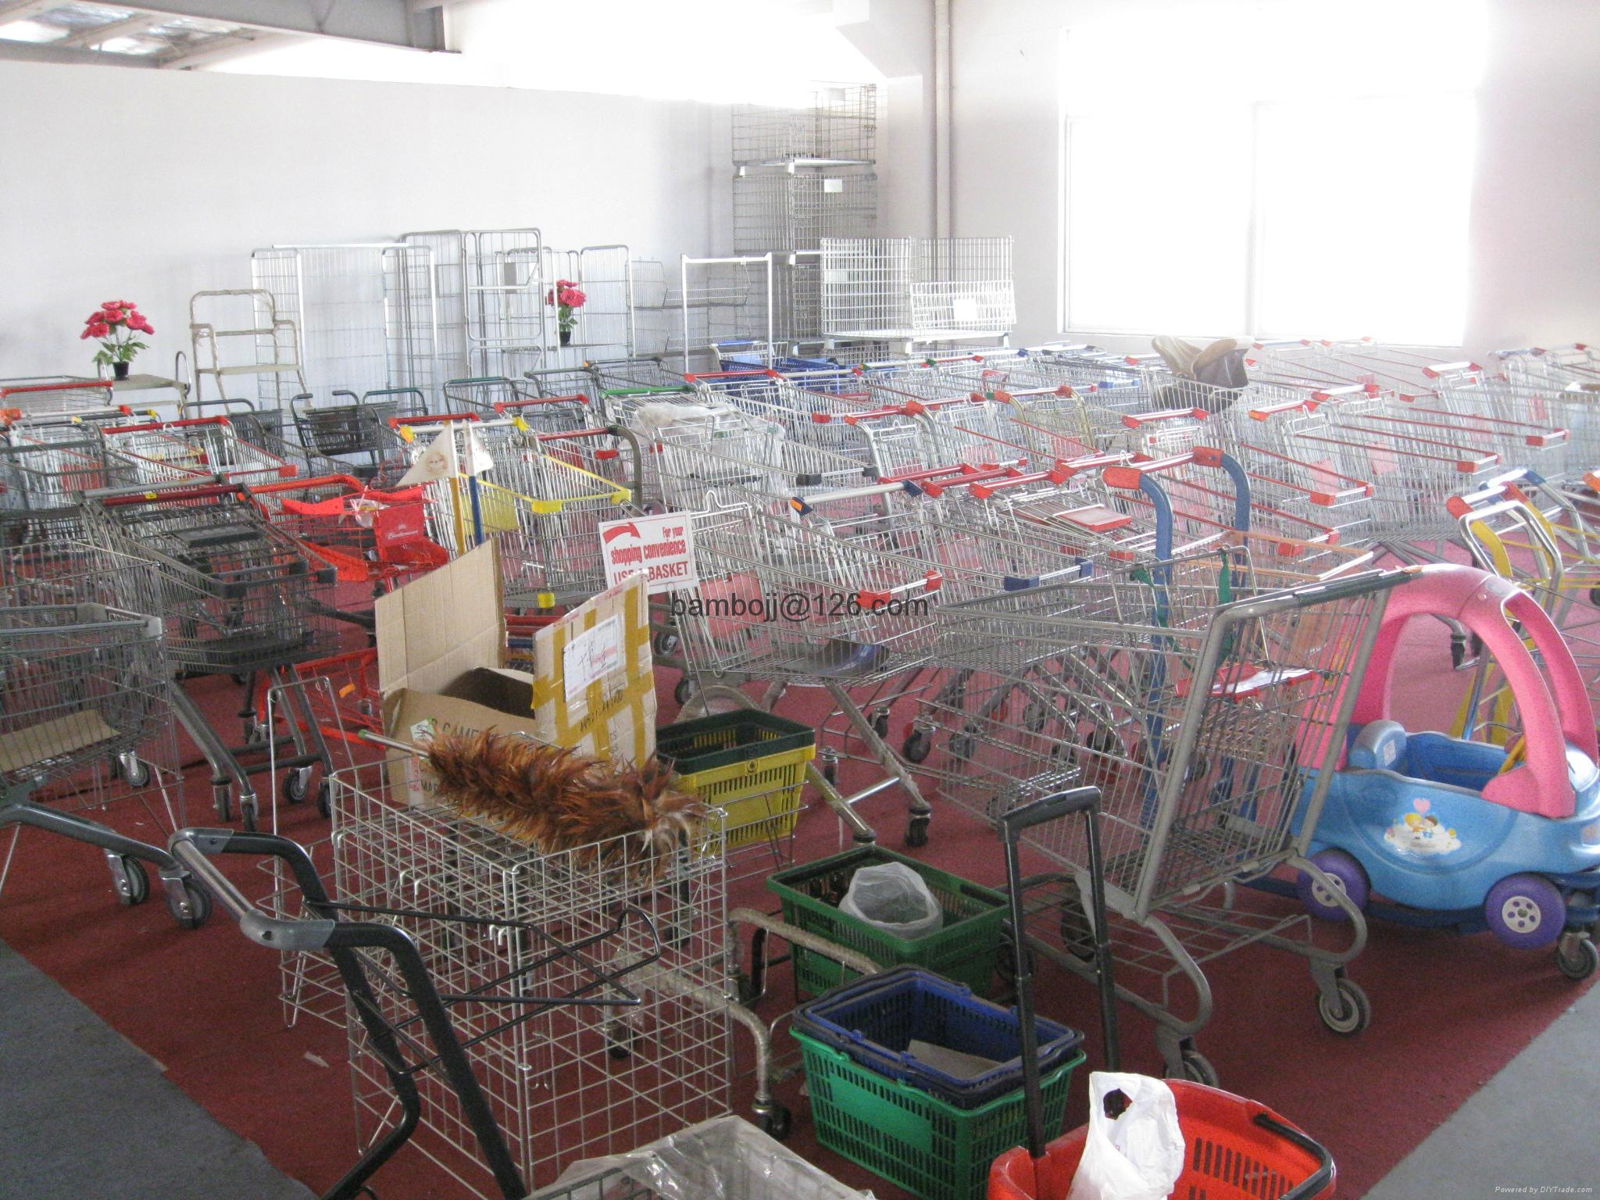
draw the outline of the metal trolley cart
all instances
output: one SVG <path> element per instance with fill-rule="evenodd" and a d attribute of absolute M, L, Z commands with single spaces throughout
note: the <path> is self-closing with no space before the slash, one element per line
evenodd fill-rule
<path fill-rule="evenodd" d="M 109 454 L 139 466 L 144 476 L 170 479 L 183 474 L 198 480 L 222 477 L 238 483 L 262 483 L 295 475 L 296 467 L 282 458 L 243 440 L 227 416 L 185 418 L 177 421 L 111 425 L 100 429 Z"/>
<path fill-rule="evenodd" d="M 710 820 L 675 853 L 654 858 L 638 837 L 624 837 L 548 854 L 442 809 L 413 805 L 419 760 L 405 757 L 334 774 L 334 895 L 341 903 L 379 916 L 411 935 L 452 1012 L 466 1054 L 521 1179 L 540 1186 L 571 1160 L 642 1143 L 729 1110 L 731 1035 L 726 1003 L 704 1000 L 729 996 L 725 868 L 721 824 Z M 474 1116 L 447 1081 L 429 1073 L 416 1075 L 417 1148 L 478 1194 L 485 1195 Z M 386 1122 L 391 1114 L 393 1081 L 367 1005 L 349 1018 L 356 1105 L 364 1121 Z M 415 1011 L 404 993 L 381 987 L 371 1008 L 403 1037 L 414 1036 Z M 515 1007 L 495 998 L 519 989 L 562 1000 Z M 627 1007 L 594 1003 L 609 996 L 628 1000 Z"/>
<path fill-rule="evenodd" d="M 275 766 L 289 770 L 282 783 L 285 798 L 295 802 L 307 794 L 314 769 L 332 766 L 326 747 L 310 718 L 288 722 L 294 753 L 276 757 L 276 732 L 261 725 L 254 706 L 257 679 L 284 674 L 294 662 L 327 655 L 335 646 L 334 572 L 307 558 L 288 535 L 274 528 L 241 488 L 224 484 L 162 486 L 87 493 L 84 516 L 90 539 L 105 547 L 154 564 L 159 613 L 165 620 L 169 661 L 179 675 L 232 675 L 245 686 L 245 745 L 231 748 L 181 687 L 172 689 L 173 708 L 211 765 L 213 798 L 219 817 L 229 819 L 232 788 L 247 827 L 255 824 L 259 802 L 250 778 Z"/>
<path fill-rule="evenodd" d="M 1354 1033 L 1370 1019 L 1367 998 L 1342 969 L 1365 946 L 1365 927 L 1351 904 L 1348 944 L 1332 949 L 1317 943 L 1305 918 L 1235 906 L 1229 884 L 1288 864 L 1302 868 L 1329 776 L 1319 768 L 1341 746 L 1355 692 L 1389 591 L 1412 577 L 1409 571 L 1371 572 L 1309 585 L 1261 571 L 1235 551 L 941 608 L 936 658 L 974 670 L 973 689 L 989 680 L 1003 701 L 965 719 L 961 735 L 922 765 L 937 795 L 990 819 L 1065 787 L 1094 784 L 1105 792 L 1106 888 L 1119 967 L 1140 980 L 1118 993 L 1156 1021 L 1157 1042 L 1172 1074 L 1214 1083 L 1214 1072 L 1192 1041 L 1214 1006 L 1204 962 L 1249 943 L 1264 944 L 1306 956 L 1317 984 L 1319 1016 L 1335 1032 Z M 1054 826 L 1031 829 L 1027 841 L 1073 876 L 1061 895 L 1060 925 L 1039 942 L 1042 952 L 1079 974 L 1093 974 L 1084 955 L 1086 864 L 1082 841 Z M 1176 1009 L 1187 998 L 1191 1016 Z"/>
<path fill-rule="evenodd" d="M 31 826 L 100 848 L 105 854 L 118 895 L 125 905 L 139 904 L 149 896 L 148 862 L 159 872 L 172 916 L 185 928 L 198 927 L 210 912 L 209 898 L 162 847 L 131 837 L 71 809 L 103 809 L 118 798 L 138 799 L 152 819 L 174 829 L 183 819 L 183 796 L 174 749 L 159 750 L 169 719 L 169 679 L 160 618 L 104 604 L 106 592 L 147 609 L 154 605 L 148 564 L 66 541 L 4 556 L 0 616 L 0 827 L 17 826 L 0 870 L 0 888 L 8 875 L 20 826 Z"/>
<path fill-rule="evenodd" d="M 312 392 L 300 393 L 290 398 L 289 409 L 298 440 L 302 446 L 340 462 L 347 473 L 361 475 L 375 474 L 382 463 L 382 455 L 388 443 L 385 433 L 390 417 L 423 415 L 428 411 L 428 399 L 419 388 L 385 388 L 368 391 L 359 396 L 349 389 L 333 389 L 331 396 L 335 403 L 318 405 Z"/>

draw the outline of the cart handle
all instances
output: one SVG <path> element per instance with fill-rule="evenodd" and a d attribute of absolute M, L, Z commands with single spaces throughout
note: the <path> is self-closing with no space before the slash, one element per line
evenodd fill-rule
<path fill-rule="evenodd" d="M 1125 428 L 1138 429 L 1147 424 L 1152 424 L 1164 421 L 1182 419 L 1205 420 L 1210 416 L 1209 411 L 1199 407 L 1162 409 L 1143 413 L 1122 415 L 1121 422 Z"/>
<path fill-rule="evenodd" d="M 506 415 L 508 409 L 528 409 L 538 405 L 561 404 L 578 404 L 588 406 L 589 398 L 579 392 L 562 396 L 525 398 L 512 401 L 500 401 L 493 404 L 494 411 L 502 416 Z"/>
<path fill-rule="evenodd" d="M 1537 472 L 1527 468 L 1520 468 L 1493 476 L 1478 488 L 1450 498 L 1446 503 L 1450 514 L 1459 518 L 1475 510 L 1484 503 L 1507 498 L 1518 500 L 1531 506 L 1528 496 L 1520 485 L 1524 484 L 1536 488 L 1543 485 L 1545 481 Z"/>
<path fill-rule="evenodd" d="M 973 392 L 963 396 L 931 400 L 912 400 L 903 406 L 903 411 L 908 415 L 916 416 L 932 410 L 967 404 L 983 405 L 989 402 L 985 394 Z"/>
<path fill-rule="evenodd" d="M 991 482 L 1020 478 L 1021 472 L 1014 466 L 996 466 L 977 468 L 965 471 L 945 470 L 932 473 L 930 477 L 917 483 L 920 489 L 929 496 L 936 499 L 942 496 L 947 489 L 974 484 L 987 484 Z"/>
<path fill-rule="evenodd" d="M 1315 399 L 1292 399 L 1256 407 L 1249 410 L 1249 418 L 1262 423 L 1275 414 L 1297 411 L 1315 411 L 1316 403 Z"/>
<path fill-rule="evenodd" d="M 481 413 L 471 412 L 450 412 L 439 414 L 426 414 L 410 416 L 396 416 L 388 418 L 388 424 L 393 428 L 398 428 L 456 421 L 482 421 Z"/>
<path fill-rule="evenodd" d="M 105 433 L 117 435 L 128 433 L 152 432 L 202 426 L 215 426 L 232 427 L 231 419 L 225 415 L 183 418 L 170 421 L 156 421 L 139 424 L 110 426 L 106 428 Z"/>
<path fill-rule="evenodd" d="M 1053 396 L 1061 398 L 1069 398 L 1077 394 L 1071 386 L 1063 384 L 1053 388 L 1045 387 L 1012 390 L 997 389 L 991 394 L 994 401 L 1002 403 L 1014 403 L 1018 397 Z"/>
<path fill-rule="evenodd" d="M 1193 450 L 1161 459 L 1145 458 L 1123 459 L 1105 467 L 1103 477 L 1108 486 L 1122 490 L 1139 490 L 1147 474 L 1155 474 L 1189 465 L 1223 470 L 1233 474 L 1231 467 L 1239 467 L 1225 452 L 1213 447 L 1196 446 Z"/>
<path fill-rule="evenodd" d="M 345 486 L 352 491 L 359 493 L 369 490 L 361 481 L 352 476 L 341 474 L 330 474 L 321 476 L 302 478 L 296 478 L 261 484 L 246 485 L 246 490 L 253 494 L 270 493 L 324 486 L 337 483 Z"/>
<path fill-rule="evenodd" d="M 1093 786 L 1083 786 L 1044 797 L 1002 814 L 999 819 L 1003 835 L 1009 841 L 1015 842 L 1023 830 L 1075 813 L 1095 814 L 1098 810 L 1101 798 L 1100 788 Z"/>
<path fill-rule="evenodd" d="M 1058 466 L 1046 471 L 1011 474 L 1001 478 L 979 481 L 953 480 L 950 486 L 960 486 L 970 482 L 970 492 L 977 499 L 990 499 L 998 490 L 1032 483 L 1047 482 L 1058 485 L 1068 482 L 1072 473 Z"/>
<path fill-rule="evenodd" d="M 200 485 L 181 484 L 173 486 L 134 485 L 130 487 L 89 491 L 83 493 L 86 500 L 96 501 L 108 507 L 113 507 L 143 503 L 209 499 L 242 493 L 242 486 L 217 483 Z"/>
<path fill-rule="evenodd" d="M 15 395 L 25 395 L 37 392 L 97 388 L 103 389 L 108 396 L 112 393 L 114 380 L 72 380 L 53 383 L 32 384 L 0 387 L 0 397 L 9 397 Z"/>
<path fill-rule="evenodd" d="M 759 378 L 782 379 L 779 372 L 769 369 L 757 370 L 713 372 L 707 373 L 687 374 L 683 377 L 690 385 L 703 380 L 708 381 L 736 379 L 755 379 Z"/>
<path fill-rule="evenodd" d="M 793 511 L 802 516 L 807 516 L 814 512 L 817 505 L 849 500 L 875 498 L 897 493 L 915 495 L 920 490 L 915 483 L 906 480 L 889 482 L 878 485 L 832 491 L 814 495 L 808 499 L 797 496 L 789 498 L 788 505 Z"/>
<path fill-rule="evenodd" d="M 1326 388 L 1320 388 L 1311 392 L 1311 400 L 1320 403 L 1359 395 L 1376 396 L 1382 391 L 1381 387 L 1375 383 L 1363 384 L 1358 383 Z"/>
<path fill-rule="evenodd" d="M 1422 368 L 1423 375 L 1430 379 L 1438 379 L 1447 374 L 1482 372 L 1483 368 L 1477 363 L 1470 361 L 1453 362 L 1428 365 Z"/>

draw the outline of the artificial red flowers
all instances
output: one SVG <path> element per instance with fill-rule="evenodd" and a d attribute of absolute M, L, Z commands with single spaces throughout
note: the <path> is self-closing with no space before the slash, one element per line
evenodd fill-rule
<path fill-rule="evenodd" d="M 570 334 L 576 323 L 576 310 L 586 303 L 587 297 L 575 281 L 557 280 L 554 288 L 547 292 L 546 304 L 557 307 L 558 325 L 560 332 Z"/>
<path fill-rule="evenodd" d="M 153 327 L 132 301 L 116 300 L 101 303 L 100 309 L 87 318 L 80 339 L 101 338 L 101 349 L 95 356 L 95 362 L 102 365 L 130 362 L 140 350 L 147 348 L 147 344 L 134 338 L 135 333 L 154 334 Z"/>

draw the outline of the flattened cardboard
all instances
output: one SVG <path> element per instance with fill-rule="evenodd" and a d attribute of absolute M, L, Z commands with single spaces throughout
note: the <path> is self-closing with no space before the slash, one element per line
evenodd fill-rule
<path fill-rule="evenodd" d="M 552 744 L 575 747 L 587 754 L 620 762 L 645 762 L 655 751 L 656 704 L 645 575 L 633 575 L 581 605 L 534 635 L 535 680 L 533 697 L 536 736 Z M 613 620 L 619 622 L 621 647 L 615 668 L 577 688 L 569 700 L 566 675 L 567 649 L 579 638 Z M 594 663 L 598 656 L 584 655 L 586 663 Z"/>

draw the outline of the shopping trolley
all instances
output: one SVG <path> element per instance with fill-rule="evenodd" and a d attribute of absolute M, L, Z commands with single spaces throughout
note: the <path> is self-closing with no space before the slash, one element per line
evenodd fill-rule
<path fill-rule="evenodd" d="M 178 421 L 109 425 L 100 428 L 108 453 L 137 466 L 145 477 L 160 479 L 182 474 L 195 481 L 221 477 L 237 483 L 262 483 L 295 475 L 297 469 L 289 462 L 242 439 L 229 418 L 221 416 L 183 418 Z"/>
<path fill-rule="evenodd" d="M 378 470 L 386 441 L 383 435 L 390 417 L 423 415 L 428 410 L 428 401 L 421 389 L 404 387 L 370 390 L 359 395 L 347 389 L 334 389 L 331 394 L 334 404 L 316 405 L 313 393 L 300 393 L 290 398 L 290 413 L 298 440 L 303 447 L 346 464 L 346 473 L 369 476 Z"/>
<path fill-rule="evenodd" d="M 243 821 L 253 827 L 259 805 L 250 777 L 274 766 L 287 770 L 282 786 L 286 800 L 304 799 L 315 768 L 332 766 L 327 750 L 310 718 L 288 722 L 294 753 L 278 756 L 279 737 L 257 721 L 255 691 L 259 680 L 282 675 L 294 661 L 324 656 L 338 644 L 333 571 L 308 559 L 288 535 L 274 528 L 242 489 L 228 484 L 178 485 L 96 491 L 85 495 L 84 520 L 90 539 L 103 547 L 151 562 L 156 570 L 157 610 L 164 619 L 169 661 L 178 675 L 231 675 L 245 687 L 245 746 L 230 747 L 182 688 L 173 688 L 173 707 L 211 765 L 213 798 L 219 817 L 227 820 L 231 810 L 230 789 L 236 793 Z"/>
<path fill-rule="evenodd" d="M 934 795 L 992 821 L 1034 799 L 1073 786 L 1095 785 L 1105 793 L 1106 891 L 1116 922 L 1117 958 L 1140 979 L 1141 988 L 1118 986 L 1119 995 L 1156 1021 L 1157 1041 L 1171 1073 L 1212 1082 L 1215 1076 L 1192 1042 L 1213 1008 L 1203 964 L 1244 944 L 1260 943 L 1306 956 L 1317 985 L 1319 1014 L 1329 1027 L 1348 1034 L 1365 1026 L 1371 1012 L 1364 995 L 1342 969 L 1364 947 L 1365 927 L 1353 919 L 1347 944 L 1335 950 L 1313 943 L 1303 917 L 1236 909 L 1207 899 L 1206 889 L 1269 872 L 1286 861 L 1301 866 L 1327 782 L 1319 767 L 1341 744 L 1350 704 L 1388 593 L 1411 577 L 1407 571 L 1367 572 L 1314 584 L 1256 566 L 1240 550 L 1219 553 L 942 607 L 933 654 L 942 662 L 972 669 L 971 690 L 991 687 L 1001 702 L 953 714 L 927 713 L 922 719 L 961 731 L 919 768 Z M 1083 848 L 1076 839 L 1042 825 L 1029 833 L 1029 844 L 1071 872 L 1082 893 Z M 1072 934 L 1087 925 L 1066 892 L 1051 957 L 1081 974 L 1089 974 Z M 1192 1016 L 1178 1015 L 1177 1002 L 1192 1001 Z"/>
<path fill-rule="evenodd" d="M 548 854 L 441 808 L 415 805 L 419 760 L 401 757 L 338 772 L 333 778 L 334 898 L 354 914 L 369 913 L 400 928 L 419 946 L 454 1019 L 466 1056 L 521 1179 L 542 1186 L 573 1159 L 635 1145 L 727 1111 L 732 1064 L 728 1015 L 725 864 L 721 823 L 708 819 L 671 855 L 657 856 L 632 835 Z M 447 1082 L 430 1071 L 415 1075 L 419 1121 L 413 1145 L 477 1194 L 485 1194 L 478 1136 Z M 349 1047 L 361 1123 L 389 1121 L 394 1087 L 375 1025 L 352 1011 Z M 373 1011 L 408 1044 L 417 1026 L 414 1004 L 403 992 L 375 976 Z M 519 1005 L 502 998 L 521 992 L 545 999 Z"/>
<path fill-rule="evenodd" d="M 0 610 L 0 827 L 16 827 L 0 871 L 0 889 L 9 873 L 20 827 L 30 826 L 102 849 L 120 900 L 130 906 L 149 896 L 148 863 L 158 870 L 172 917 L 184 928 L 198 927 L 210 912 L 209 898 L 162 847 L 122 833 L 73 809 L 92 807 L 103 812 L 115 799 L 139 800 L 151 818 L 173 828 L 182 821 L 183 799 L 175 748 L 160 746 L 169 729 L 169 675 L 159 618 L 106 603 L 110 591 L 122 602 L 153 609 L 154 592 L 148 564 L 62 539 L 45 548 L 3 552 L 0 592 L 6 603 Z"/>

